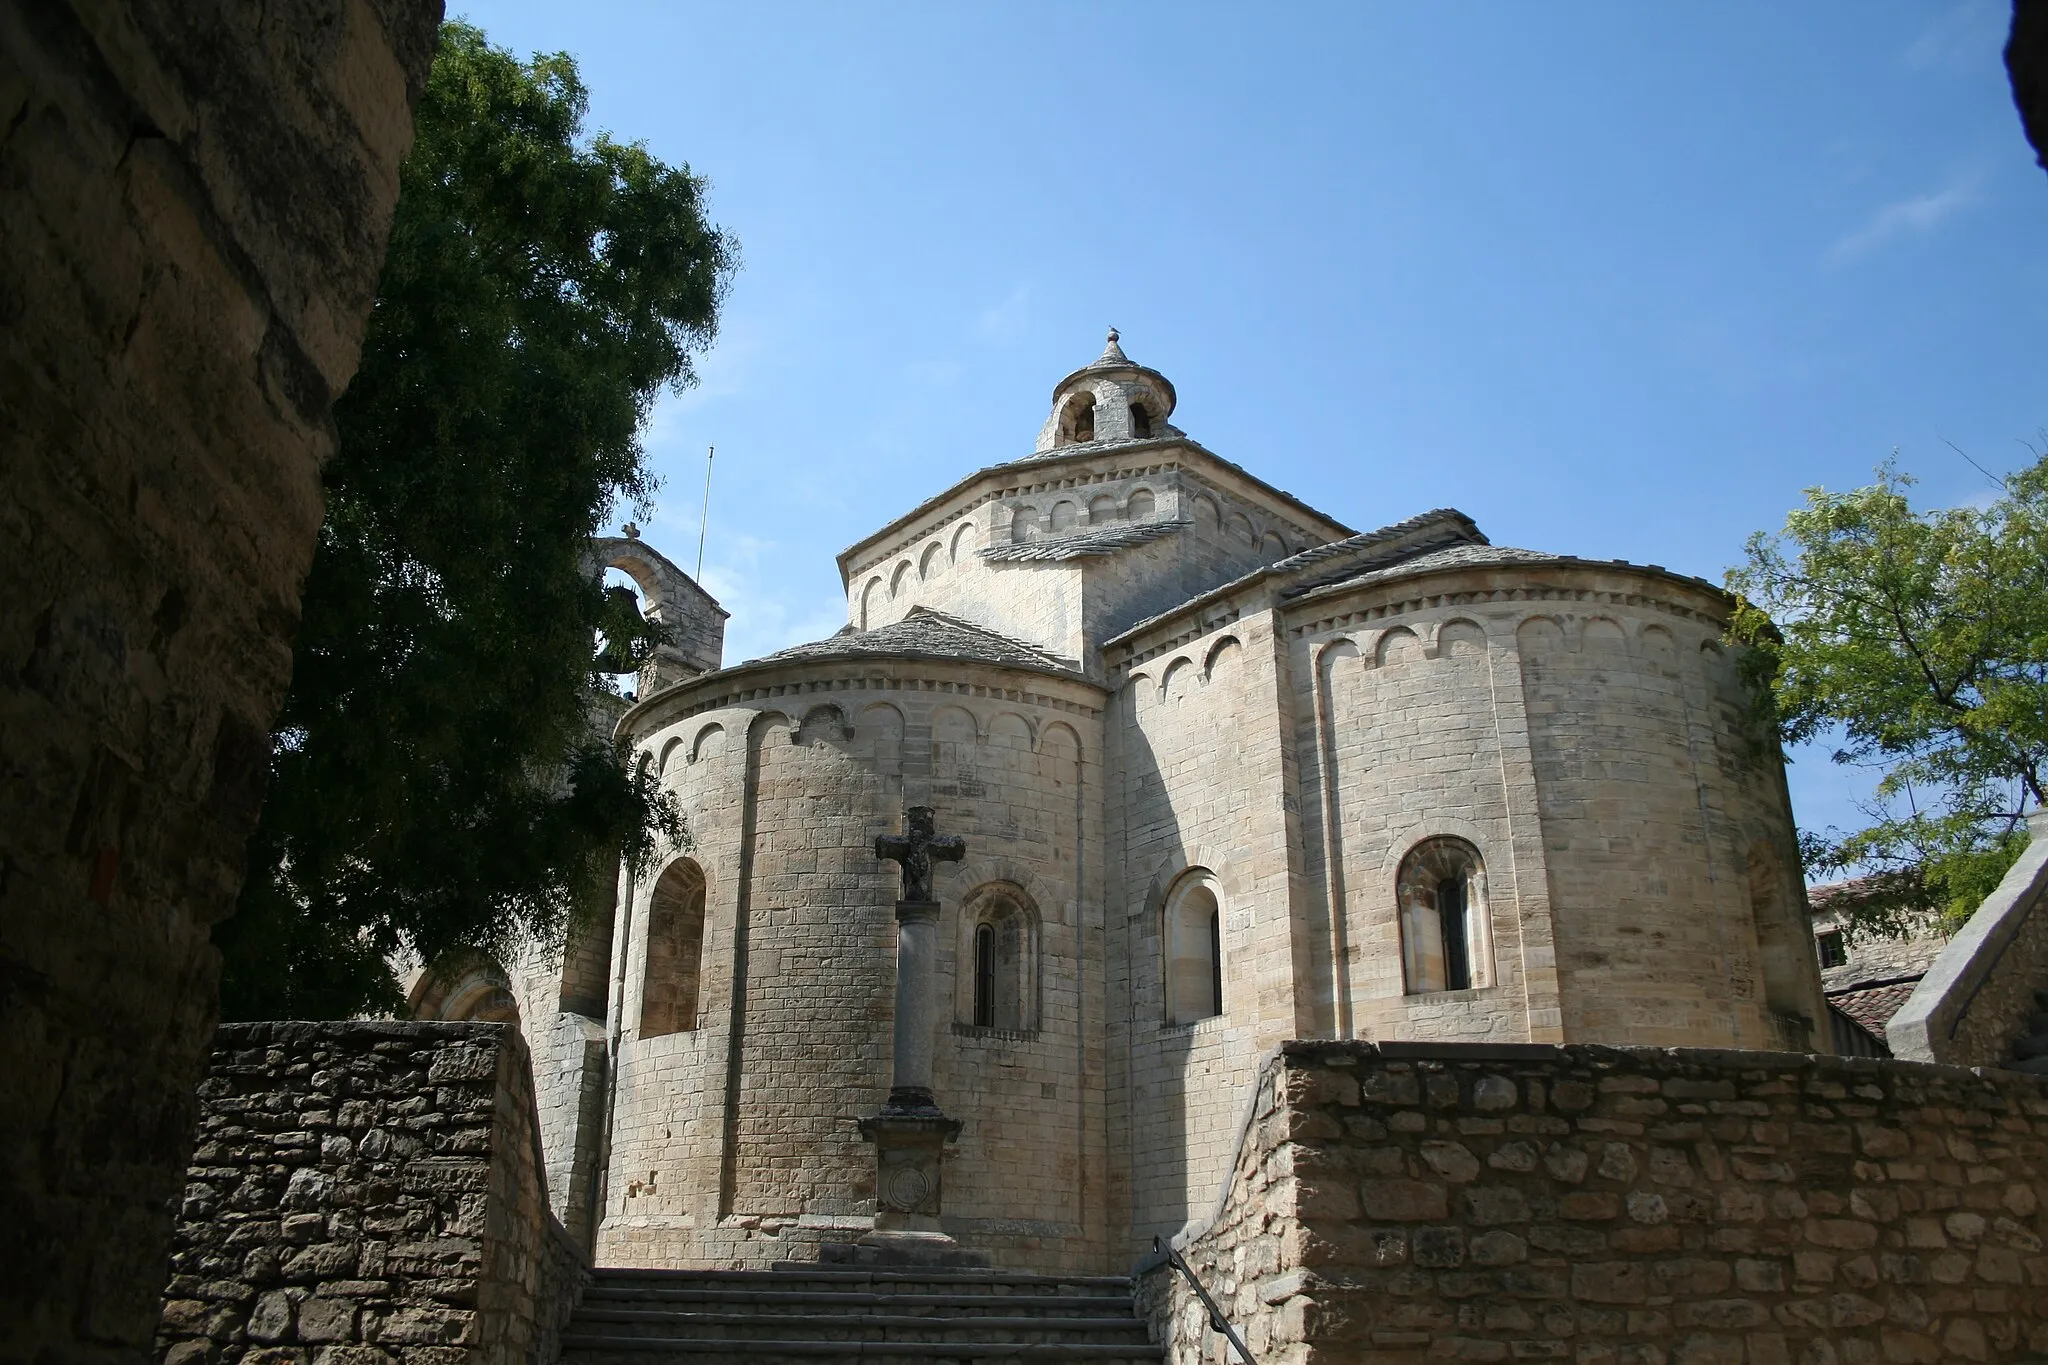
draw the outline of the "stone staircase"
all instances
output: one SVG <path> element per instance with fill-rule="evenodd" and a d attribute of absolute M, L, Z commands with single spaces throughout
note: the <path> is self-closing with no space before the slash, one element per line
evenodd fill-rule
<path fill-rule="evenodd" d="M 1126 1278 L 1035 1274 L 992 1270 L 838 1269 L 802 1263 L 764 1271 L 676 1271 L 600 1269 L 563 1335 L 562 1365 L 654 1365 L 670 1359 L 701 1365 L 795 1359 L 828 1362 L 908 1361 L 982 1365 L 1016 1361 L 1163 1361 L 1163 1354 L 1134 1312 L 1130 1282 Z"/>
<path fill-rule="evenodd" d="M 2025 1029 L 2015 1042 L 2012 1051 L 2013 1060 L 2005 1063 L 2006 1068 L 2048 1077 L 2048 990 L 2035 990 L 2033 994 L 2035 1012 L 2030 1015 Z"/>

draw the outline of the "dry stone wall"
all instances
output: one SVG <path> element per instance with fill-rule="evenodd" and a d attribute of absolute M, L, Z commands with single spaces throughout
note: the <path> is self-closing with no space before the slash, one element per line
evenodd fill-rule
<path fill-rule="evenodd" d="M 245 1024 L 221 1028 L 201 1095 L 199 1140 L 179 1216 L 155 1357 L 166 1365 L 547 1365 L 587 1277 L 588 1259 L 548 1211 L 528 1054 L 514 1025 L 357 1022 Z"/>
<path fill-rule="evenodd" d="M 1288 1043 L 1266 1061 L 1226 1194 L 1212 1219 L 1185 1237 L 1185 1254 L 1264 1365 L 1558 1359 L 1596 1365 L 1872 1365 L 1878 1362 L 2016 1362 L 2048 1355 L 2048 1085 L 2033 1077 L 1900 1062 L 1755 1052 L 1501 1045 Z M 1184 1284 L 1156 1266 L 1141 1275 L 1141 1302 L 1177 1363 L 1225 1359 Z"/>
<path fill-rule="evenodd" d="M 333 447 L 330 405 L 352 376 L 441 7 L 437 0 L 287 0 L 259 6 L 196 0 L 56 0 L 0 7 L 0 598 L 0 979 L 8 983 L 0 1044 L 0 1359 L 139 1358 L 155 1323 L 174 1206 L 190 1147 L 193 1098 L 216 1012 L 211 926 L 232 909 L 265 778 L 269 730 L 289 679 L 292 632 L 321 514 L 318 467 Z"/>

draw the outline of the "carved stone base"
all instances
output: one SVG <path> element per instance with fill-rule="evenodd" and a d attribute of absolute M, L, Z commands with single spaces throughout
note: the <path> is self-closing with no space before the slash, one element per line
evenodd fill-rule
<path fill-rule="evenodd" d="M 875 1230 L 862 1243 L 903 1233 L 951 1241 L 941 1232 L 943 1146 L 957 1138 L 963 1124 L 944 1116 L 926 1095 L 921 1105 L 912 1095 L 902 1097 L 908 1102 L 899 1108 L 893 1093 L 890 1104 L 877 1116 L 859 1121 L 863 1137 L 875 1144 L 877 1157 Z"/>

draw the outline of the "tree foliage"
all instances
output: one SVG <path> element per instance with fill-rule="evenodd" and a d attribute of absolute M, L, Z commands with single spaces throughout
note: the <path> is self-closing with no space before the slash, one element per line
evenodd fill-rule
<path fill-rule="evenodd" d="M 709 344 L 737 248 L 704 219 L 702 180 L 632 144 L 581 136 L 587 94 L 566 54 L 517 61 L 471 26 L 449 23 L 424 95 L 357 379 L 336 409 L 340 449 L 324 473 L 327 512 L 304 600 L 292 685 L 279 725 L 268 797 L 236 916 L 219 928 L 227 1017 L 326 1017 L 394 1006 L 391 954 L 500 949 L 527 934 L 558 933 L 583 900 L 610 892 L 616 859 L 683 836 L 675 809 L 646 772 L 633 770 L 597 727 L 607 671 L 644 659 L 656 636 L 624 590 L 604 590 L 586 561 L 588 540 L 621 504 L 644 508 L 652 487 L 638 435 L 658 393 L 694 383 L 691 353 Z"/>
<path fill-rule="evenodd" d="M 2048 770 L 2048 457 L 2009 477 L 1991 505 L 1915 512 L 1907 499 L 1913 481 L 1888 460 L 1875 483 L 1843 494 L 1812 488 L 1778 535 L 1755 534 L 1728 581 L 1741 597 L 1733 633 L 1745 643 L 1761 699 L 1785 743 L 1836 737 L 1835 762 L 1881 771 L 1861 829 L 1802 833 L 1809 873 L 1824 875 L 1859 869 L 1872 873 L 1851 921 L 1862 930 L 1895 931 L 1915 910 L 1936 909 L 1953 923 L 1968 916 L 1996 884 L 2027 842 L 2022 820 L 2043 802 Z"/>

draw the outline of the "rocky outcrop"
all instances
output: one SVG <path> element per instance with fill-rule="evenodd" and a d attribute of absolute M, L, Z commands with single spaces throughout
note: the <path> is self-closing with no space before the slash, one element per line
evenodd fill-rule
<path fill-rule="evenodd" d="M 193 1095 L 217 1010 L 209 928 L 232 908 L 267 769 L 270 727 L 290 676 L 292 632 L 322 510 L 317 470 L 334 443 L 329 407 L 353 375 L 411 131 L 410 112 L 434 53 L 439 0 L 272 0 L 29 0 L 0 7 L 0 636 L 0 1359 L 140 1360 L 155 1324 L 175 1203 L 190 1146 Z"/>

